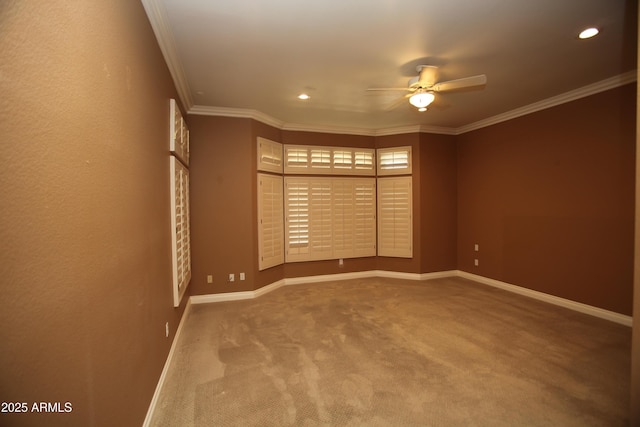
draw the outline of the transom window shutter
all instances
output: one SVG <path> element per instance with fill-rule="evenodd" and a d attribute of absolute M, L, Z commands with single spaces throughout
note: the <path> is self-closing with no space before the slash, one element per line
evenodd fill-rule
<path fill-rule="evenodd" d="M 364 170 L 368 170 L 373 171 L 374 167 L 374 157 L 372 149 L 371 151 L 355 151 L 354 154 L 355 165 L 355 169 Z"/>
<path fill-rule="evenodd" d="M 304 148 L 290 147 L 285 146 L 285 170 L 292 168 L 293 170 L 305 168 L 308 168 L 309 162 L 308 149 Z"/>
<path fill-rule="evenodd" d="M 284 173 L 297 175 L 306 174 L 331 175 L 352 175 L 371 176 L 375 175 L 374 154 L 374 149 L 360 149 L 345 147 L 328 147 L 285 145 L 284 150 L 285 163 L 284 166 Z"/>
<path fill-rule="evenodd" d="M 278 173 L 282 173 L 283 169 L 282 148 L 282 144 L 264 138 L 258 137 L 257 140 L 257 151 L 258 155 L 257 164 L 257 169 L 261 171 L 265 171 Z"/>
<path fill-rule="evenodd" d="M 311 151 L 311 168 L 320 168 L 327 169 L 331 167 L 331 151 L 327 150 L 313 149 Z"/>
<path fill-rule="evenodd" d="M 263 270 L 284 263 L 284 237 L 283 214 L 283 178 L 279 176 L 258 173 L 258 234 L 259 256 L 259 270 Z"/>
<path fill-rule="evenodd" d="M 406 177 L 378 178 L 378 255 L 382 256 L 412 258 L 412 199 L 411 176 Z"/>
<path fill-rule="evenodd" d="M 342 150 L 335 150 L 333 153 L 333 167 L 336 169 L 352 169 L 353 165 L 352 159 L 353 155 L 352 151 Z"/>
<path fill-rule="evenodd" d="M 185 165 L 189 166 L 189 132 L 185 121 L 175 100 L 170 98 L 170 152 L 179 158 Z"/>
<path fill-rule="evenodd" d="M 378 149 L 378 165 L 377 169 L 378 175 L 393 175 L 410 174 L 412 173 L 411 160 L 411 146 L 405 147 L 396 147 L 392 148 Z"/>

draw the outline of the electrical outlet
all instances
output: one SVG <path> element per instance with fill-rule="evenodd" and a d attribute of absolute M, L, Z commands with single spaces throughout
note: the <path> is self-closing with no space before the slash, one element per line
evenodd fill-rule
<path fill-rule="evenodd" d="M 477 259 L 474 260 L 474 265 L 477 266 L 479 266 L 479 260 Z"/>
<path fill-rule="evenodd" d="M 344 262 L 343 258 L 340 258 L 339 261 L 339 265 L 340 267 L 344 266 Z"/>
<path fill-rule="evenodd" d="M 229 282 L 234 282 L 235 280 L 235 274 L 231 273 L 230 272 L 228 279 Z"/>
<path fill-rule="evenodd" d="M 239 279 L 242 281 L 246 280 L 245 279 L 245 274 L 246 273 L 243 272 L 239 273 Z"/>
<path fill-rule="evenodd" d="M 168 337 L 169 335 L 169 324 L 170 323 L 166 322 L 165 327 L 165 336 Z"/>
<path fill-rule="evenodd" d="M 479 251 L 479 246 L 480 245 L 476 244 L 474 245 L 474 249 L 476 252 Z"/>
<path fill-rule="evenodd" d="M 207 275 L 207 283 L 211 284 L 212 282 L 213 284 L 213 276 L 211 275 Z"/>

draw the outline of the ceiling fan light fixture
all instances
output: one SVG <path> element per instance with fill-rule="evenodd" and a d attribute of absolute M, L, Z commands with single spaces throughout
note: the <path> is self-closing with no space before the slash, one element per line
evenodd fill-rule
<path fill-rule="evenodd" d="M 306 100 L 310 99 L 310 96 L 309 95 L 305 93 L 300 93 L 302 94 L 298 95 L 298 99 L 302 100 Z"/>
<path fill-rule="evenodd" d="M 425 108 L 433 102 L 436 96 L 431 92 L 420 89 L 419 91 L 418 91 L 409 98 L 409 102 L 413 105 L 419 109 Z M 424 110 L 419 110 L 422 111 Z"/>
<path fill-rule="evenodd" d="M 417 111 L 422 112 L 427 111 L 427 108 L 426 107 L 422 107 L 417 109 L 419 110 Z"/>

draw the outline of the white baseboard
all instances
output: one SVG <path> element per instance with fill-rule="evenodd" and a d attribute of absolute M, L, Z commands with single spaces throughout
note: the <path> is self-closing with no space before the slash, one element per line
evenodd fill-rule
<path fill-rule="evenodd" d="M 368 271 L 288 278 L 283 279 L 253 291 L 248 291 L 190 296 L 190 303 L 195 304 L 242 300 L 256 298 L 284 286 L 312 283 L 374 277 L 394 278 L 418 281 L 449 277 L 460 277 L 539 300 L 628 326 L 632 325 L 632 317 L 570 300 L 537 291 L 478 275 L 458 270 L 454 270 L 425 273 L 411 273 L 380 270 L 370 270 Z"/>
<path fill-rule="evenodd" d="M 149 427 L 154 412 L 165 380 L 173 358 L 177 344 L 185 322 L 188 316 L 191 306 L 191 301 L 189 300 L 186 305 L 182 316 L 175 334 L 166 360 L 155 390 L 142 427 Z"/>
<path fill-rule="evenodd" d="M 569 309 L 601 318 L 620 324 L 631 327 L 632 325 L 632 317 L 596 307 L 541 292 L 489 278 L 462 271 L 457 271 L 457 276 L 487 285 L 525 296 Z"/>

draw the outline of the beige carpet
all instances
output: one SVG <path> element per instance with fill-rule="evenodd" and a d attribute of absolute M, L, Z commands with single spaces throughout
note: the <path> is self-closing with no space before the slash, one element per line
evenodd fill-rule
<path fill-rule="evenodd" d="M 151 424 L 155 426 L 589 426 L 623 426 L 628 424 L 631 328 L 620 325 L 462 279 L 450 278 L 419 282 L 377 278 L 284 287 L 254 300 L 192 306 L 185 324 Z"/>

